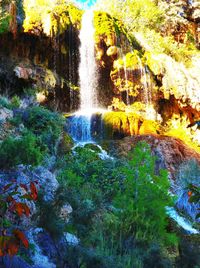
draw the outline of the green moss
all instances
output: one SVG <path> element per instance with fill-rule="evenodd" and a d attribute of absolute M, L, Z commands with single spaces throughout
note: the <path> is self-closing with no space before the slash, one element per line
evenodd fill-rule
<path fill-rule="evenodd" d="M 23 24 L 24 30 L 26 32 L 36 32 L 36 33 L 44 31 L 45 34 L 50 35 L 61 34 L 71 25 L 79 29 L 83 11 L 77 8 L 75 5 L 71 4 L 65 5 L 67 4 L 62 4 L 54 6 L 49 7 L 49 6 L 32 7 L 27 4 L 27 7 L 25 4 L 25 13 L 26 17 Z"/>
<path fill-rule="evenodd" d="M 145 52 L 145 53 L 142 60 L 147 64 L 149 68 L 155 75 L 160 75 L 158 74 L 162 73 L 161 67 L 161 63 L 160 60 L 159 55 L 155 56 L 156 55 L 152 56 L 154 55 L 150 52 Z"/>
<path fill-rule="evenodd" d="M 3 33 L 8 32 L 9 28 L 10 18 L 10 16 L 6 15 L 2 17 L 0 15 L 0 34 Z"/>
<path fill-rule="evenodd" d="M 132 51 L 134 52 L 128 52 L 123 58 L 119 58 L 116 62 L 115 60 L 115 66 L 118 68 L 123 67 L 124 69 L 124 67 L 128 68 L 135 69 L 139 67 L 140 69 L 140 53 L 136 50 Z"/>
<path fill-rule="evenodd" d="M 51 13 L 51 18 L 52 26 L 54 30 L 54 33 L 57 33 L 62 34 L 71 24 L 77 27 L 78 28 L 80 28 L 81 19 L 83 12 L 73 5 L 71 3 L 70 5 L 62 4 L 63 5 L 59 5 L 54 8 Z"/>
<path fill-rule="evenodd" d="M 60 154 L 65 154 L 69 152 L 72 148 L 74 145 L 74 143 L 71 137 L 65 132 L 64 132 L 62 136 L 62 140 L 61 141 L 59 150 Z"/>
<path fill-rule="evenodd" d="M 94 13 L 94 17 L 95 35 L 96 43 L 100 43 L 98 42 L 103 38 L 108 46 L 111 45 L 115 45 L 120 46 L 121 44 L 117 42 L 117 37 L 119 37 L 118 41 L 122 35 L 128 40 L 130 44 L 131 44 L 135 43 L 134 47 L 141 49 L 141 48 L 136 40 L 132 40 L 135 38 L 131 37 L 121 21 L 109 15 L 108 13 L 100 11 L 95 11 Z"/>
<path fill-rule="evenodd" d="M 80 27 L 82 15 L 83 15 L 83 11 L 74 6 L 75 5 L 70 4 L 68 7 L 69 12 L 70 20 L 73 25 L 78 25 L 78 27 Z"/>
<path fill-rule="evenodd" d="M 103 37 L 107 36 L 108 37 L 113 35 L 114 33 L 115 35 L 115 27 L 116 27 L 113 20 L 111 16 L 105 12 L 101 12 L 95 11 L 94 14 L 94 20 L 95 34 L 96 41 L 98 42 L 100 37 L 103 36 Z"/>

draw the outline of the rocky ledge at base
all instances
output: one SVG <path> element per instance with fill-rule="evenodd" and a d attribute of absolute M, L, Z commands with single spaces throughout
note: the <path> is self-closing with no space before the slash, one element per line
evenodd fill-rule
<path fill-rule="evenodd" d="M 156 162 L 156 170 L 163 169 L 161 168 L 165 168 L 169 171 L 171 179 L 175 179 L 175 174 L 180 165 L 185 162 L 189 161 L 193 159 L 200 163 L 200 154 L 193 149 L 188 147 L 184 142 L 179 139 L 167 136 L 155 135 L 134 135 L 136 136 L 126 137 L 120 140 L 114 140 L 107 142 L 103 145 L 108 148 L 109 151 L 114 155 L 122 156 L 126 156 L 134 147 L 139 141 L 143 141 L 147 142 L 150 146 L 153 154 L 157 157 Z"/>

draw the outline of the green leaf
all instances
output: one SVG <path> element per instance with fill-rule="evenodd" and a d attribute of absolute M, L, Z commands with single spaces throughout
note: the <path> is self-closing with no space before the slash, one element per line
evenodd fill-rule
<path fill-rule="evenodd" d="M 12 226 L 12 223 L 7 219 L 3 219 L 2 223 L 4 227 L 4 228 L 8 228 Z"/>
<path fill-rule="evenodd" d="M 198 213 L 195 218 L 196 219 L 200 218 L 200 213 Z"/>

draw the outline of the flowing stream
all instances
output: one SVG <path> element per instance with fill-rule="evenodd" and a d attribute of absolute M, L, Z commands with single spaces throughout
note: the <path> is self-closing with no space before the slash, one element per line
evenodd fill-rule
<path fill-rule="evenodd" d="M 178 225 L 184 229 L 187 233 L 192 234 L 199 234 L 199 231 L 197 229 L 193 228 L 191 223 L 183 217 L 178 214 L 178 212 L 174 209 L 176 208 L 170 207 L 166 207 L 167 216 L 168 214 L 173 220 L 177 222 Z"/>

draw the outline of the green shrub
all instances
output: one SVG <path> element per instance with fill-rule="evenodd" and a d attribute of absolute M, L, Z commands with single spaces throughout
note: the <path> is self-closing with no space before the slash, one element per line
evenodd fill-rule
<path fill-rule="evenodd" d="M 2 96 L 1 98 L 0 96 L 0 108 L 5 108 L 9 109 L 9 102 L 8 98 Z"/>
<path fill-rule="evenodd" d="M 123 239 L 127 239 L 128 237 L 133 236 L 135 240 L 147 243 L 155 241 L 166 244 L 176 242 L 172 239 L 175 238 L 166 232 L 167 223 L 168 225 L 165 207 L 173 204 L 170 196 L 168 192 L 170 186 L 167 175 L 167 171 L 161 169 L 159 176 L 155 176 L 155 159 L 151 154 L 150 147 L 145 143 L 138 143 L 134 150 L 132 157 L 128 162 L 126 167 L 121 170 L 125 176 L 123 186 L 114 199 L 113 205 L 117 210 L 113 215 L 117 218 L 118 222 L 117 226 L 113 227 L 116 229 L 116 234 L 119 233 Z"/>
<path fill-rule="evenodd" d="M 25 96 L 36 97 L 36 92 L 40 92 L 41 90 L 37 88 L 28 87 L 23 89 L 23 93 Z"/>
<path fill-rule="evenodd" d="M 63 234 L 66 223 L 59 217 L 59 213 L 62 205 L 64 205 L 65 198 L 63 198 L 64 189 L 58 189 L 55 194 L 55 197 L 53 201 L 44 201 L 43 199 L 43 195 L 42 191 L 39 195 L 38 204 L 38 216 L 39 221 L 38 226 L 43 228 L 54 238 L 62 237 L 60 236 Z"/>
<path fill-rule="evenodd" d="M 151 154 L 149 146 L 144 143 L 139 143 L 131 154 L 129 160 L 101 160 L 98 154 L 98 150 L 94 150 L 88 145 L 83 148 L 78 147 L 72 155 L 68 155 L 65 160 L 65 164 L 59 176 L 59 182 L 66 191 L 65 195 L 73 209 L 71 222 L 68 228 L 80 238 L 85 251 L 79 251 L 79 257 L 86 267 L 117 267 L 121 268 L 144 267 L 144 264 L 155 262 L 162 263 L 164 267 L 168 267 L 168 260 L 166 259 L 162 249 L 163 247 L 176 245 L 177 241 L 175 236 L 167 232 L 168 221 L 164 207 L 173 203 L 168 193 L 169 187 L 169 183 L 166 171 L 161 170 L 159 176 L 155 175 L 155 159 Z M 157 249 L 148 250 L 153 242 L 156 245 Z"/>
<path fill-rule="evenodd" d="M 0 17 L 0 34 L 7 32 L 8 32 L 9 28 L 10 18 L 10 16 L 6 14 L 7 15 L 1 16 Z"/>
<path fill-rule="evenodd" d="M 38 137 L 40 141 L 41 146 L 45 147 L 43 148 L 48 148 L 50 153 L 56 152 L 55 151 L 55 147 L 56 143 L 60 136 L 62 132 L 64 123 L 63 119 L 58 113 L 52 112 L 49 110 L 43 107 L 37 106 L 29 108 L 26 111 L 26 115 L 24 119 L 24 125 Z"/>
<path fill-rule="evenodd" d="M 22 137 L 15 138 L 13 137 L 9 137 L 7 138 L 1 143 L 0 148 L 0 167 L 1 169 L 5 169 L 15 167 L 15 166 L 20 164 L 36 166 L 36 165 L 40 164 L 43 158 L 44 154 L 38 145 L 38 142 L 36 138 L 33 134 L 29 133 L 24 133 Z"/>
<path fill-rule="evenodd" d="M 10 102 L 10 105 L 12 109 L 19 108 L 20 106 L 20 102 L 21 104 L 20 98 L 16 95 L 13 97 L 12 98 Z"/>
<path fill-rule="evenodd" d="M 8 109 L 12 109 L 19 108 L 20 106 L 20 98 L 16 95 L 13 97 L 12 98 L 10 101 L 8 98 L 4 97 L 0 97 L 0 108 L 3 108 L 4 107 Z"/>

